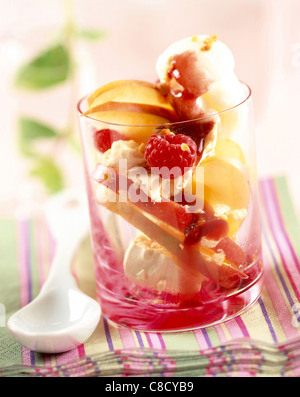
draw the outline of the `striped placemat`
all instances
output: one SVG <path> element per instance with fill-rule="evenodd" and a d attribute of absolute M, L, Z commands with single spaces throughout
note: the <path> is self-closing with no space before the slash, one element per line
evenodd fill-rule
<path fill-rule="evenodd" d="M 55 243 L 42 219 L 0 219 L 1 242 L 0 253 L 0 373 L 4 376 L 145 376 L 151 375 L 162 376 L 294 376 L 300 374 L 300 243 L 299 239 L 300 227 L 289 193 L 287 179 L 283 177 L 263 179 L 259 184 L 262 222 L 263 257 L 265 276 L 265 283 L 261 297 L 247 312 L 223 324 L 187 332 L 177 333 L 153 333 L 134 331 L 124 327 L 113 326 L 103 317 L 94 333 L 86 343 L 71 351 L 55 355 L 37 353 L 20 346 L 9 333 L 5 325 L 10 315 L 27 303 L 37 294 L 47 275 L 55 249 Z M 89 237 L 78 250 L 73 266 L 74 274 L 81 289 L 95 298 L 95 282 L 93 276 L 93 265 Z"/>

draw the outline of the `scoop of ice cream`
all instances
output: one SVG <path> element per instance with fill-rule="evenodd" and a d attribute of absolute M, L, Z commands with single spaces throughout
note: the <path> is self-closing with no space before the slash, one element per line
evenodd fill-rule
<path fill-rule="evenodd" d="M 208 90 L 211 84 L 216 81 L 221 80 L 223 76 L 234 69 L 234 58 L 231 52 L 227 46 L 218 40 L 216 36 L 200 35 L 196 35 L 173 43 L 157 58 L 156 69 L 159 78 L 161 82 L 166 82 L 173 78 L 183 83 L 184 88 L 190 92 L 199 96 Z"/>
<path fill-rule="evenodd" d="M 141 234 L 132 240 L 125 254 L 124 261 L 124 271 L 127 277 L 134 282 L 139 285 L 159 291 L 163 291 L 173 293 L 191 294 L 196 293 L 200 290 L 203 278 L 200 274 L 198 277 L 193 277 L 190 272 L 184 270 L 177 265 L 172 258 L 164 248 L 144 235 Z"/>
<path fill-rule="evenodd" d="M 176 42 L 170 45 L 157 59 L 156 68 L 163 89 L 168 92 L 169 99 L 182 120 L 194 119 L 209 115 L 213 115 L 235 106 L 243 101 L 246 96 L 242 86 L 234 72 L 235 63 L 233 55 L 229 48 L 215 36 L 197 35 Z M 219 131 L 228 137 L 232 135 L 236 129 L 244 127 L 247 114 L 243 108 L 238 108 L 220 115 Z"/>

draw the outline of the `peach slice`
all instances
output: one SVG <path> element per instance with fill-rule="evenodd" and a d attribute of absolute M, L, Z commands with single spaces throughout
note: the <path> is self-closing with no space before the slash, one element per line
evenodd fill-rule
<path fill-rule="evenodd" d="M 132 86 L 130 87 L 137 86 L 141 86 L 156 89 L 156 88 L 155 84 L 147 81 L 137 80 L 116 80 L 118 81 L 113 81 L 102 86 L 95 90 L 87 99 L 88 104 L 90 108 L 93 106 L 97 105 L 97 104 L 96 100 L 105 93 L 114 89 L 117 87 Z"/>
<path fill-rule="evenodd" d="M 201 175 L 201 173 L 195 173 L 191 182 L 186 186 L 185 190 L 190 191 L 195 191 L 199 192 L 204 191 L 204 198 L 213 208 L 217 215 L 226 218 L 229 226 L 228 236 L 232 238 L 239 228 L 246 215 L 250 197 L 250 191 L 249 182 L 245 173 L 242 167 L 238 167 L 234 162 L 222 157 L 219 155 L 214 155 L 203 160 L 198 167 L 203 167 L 204 173 L 204 180 L 196 180 L 197 175 Z M 204 182 L 204 190 L 202 188 Z"/>
<path fill-rule="evenodd" d="M 146 104 L 166 108 L 171 110 L 172 108 L 170 104 L 166 99 L 156 87 L 155 85 L 147 82 L 139 82 L 139 84 L 133 81 L 133 83 L 129 80 L 118 85 L 117 84 L 107 90 L 98 92 L 98 94 L 92 94 L 88 100 L 89 108 L 94 108 L 98 106 L 107 102 L 115 101 L 120 102 L 140 104 Z"/>
<path fill-rule="evenodd" d="M 138 112 L 124 111 L 113 109 L 109 111 L 88 111 L 88 116 L 96 120 L 101 121 L 102 125 L 102 128 L 114 128 L 128 140 L 132 139 L 137 142 L 146 144 L 149 138 L 153 133 L 155 126 L 170 122 L 167 118 L 154 114 Z"/>
<path fill-rule="evenodd" d="M 113 111 L 122 112 L 126 112 L 139 113 L 156 116 L 163 119 L 171 121 L 178 121 L 176 113 L 170 108 L 162 107 L 155 105 L 140 103 L 126 102 L 112 101 L 108 101 L 110 102 L 105 102 L 96 106 L 91 108 L 84 113 L 84 115 L 89 115 L 93 114 L 94 115 L 98 113 L 105 112 L 115 112 Z M 139 119 L 143 119 L 142 118 L 139 114 Z M 136 120 L 138 117 L 136 115 Z"/>
<path fill-rule="evenodd" d="M 223 219 L 215 217 L 212 208 L 205 202 L 200 213 L 191 213 L 186 206 L 161 196 L 161 201 L 152 201 L 146 192 L 134 186 L 134 182 L 123 175 L 118 173 L 115 169 L 106 167 L 102 165 L 98 165 L 93 178 L 119 195 L 127 192 L 126 199 L 134 204 L 136 208 L 142 211 L 145 215 L 151 219 L 155 219 L 156 223 L 160 223 L 162 228 L 167 228 L 167 231 L 173 235 L 186 245 L 191 246 L 198 244 L 202 237 L 205 237 L 212 240 L 218 240 L 227 235 L 228 229 L 227 222 Z"/>
<path fill-rule="evenodd" d="M 98 89 L 92 94 L 88 98 L 89 109 L 83 114 L 102 122 L 118 125 L 118 131 L 128 139 L 132 139 L 140 143 L 146 143 L 148 139 L 153 133 L 154 126 L 171 122 L 179 121 L 178 116 L 167 99 L 157 88 L 155 84 L 143 81 L 135 80 L 120 80 L 108 84 Z M 103 128 L 108 128 L 106 124 Z"/>
<path fill-rule="evenodd" d="M 241 169 L 240 169 L 234 164 L 218 156 L 212 156 L 205 159 L 199 165 L 199 167 L 203 167 L 204 173 L 204 181 L 193 178 L 190 183 L 188 188 L 196 189 L 196 186 L 191 186 L 199 183 L 204 185 L 204 196 L 206 201 L 214 207 L 218 205 L 224 205 L 230 207 L 231 210 L 246 209 L 248 208 L 249 198 L 250 192 L 248 179 Z M 196 173 L 193 175 L 201 175 L 201 173 Z M 200 187 L 199 189 L 193 191 L 201 191 Z"/>
<path fill-rule="evenodd" d="M 215 153 L 216 156 L 228 158 L 239 161 L 242 164 L 246 165 L 245 155 L 244 154 L 242 149 L 236 142 L 231 139 L 223 138 L 225 139 L 217 139 L 216 144 L 214 149 Z"/>

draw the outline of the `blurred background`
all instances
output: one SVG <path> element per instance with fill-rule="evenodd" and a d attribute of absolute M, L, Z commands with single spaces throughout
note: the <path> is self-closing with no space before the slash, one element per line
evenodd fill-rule
<path fill-rule="evenodd" d="M 84 185 L 75 107 L 78 99 L 98 86 L 109 81 L 124 78 L 155 79 L 155 63 L 159 54 L 172 42 L 198 33 L 216 34 L 232 51 L 235 57 L 237 75 L 252 87 L 254 99 L 255 125 L 257 148 L 258 172 L 260 177 L 287 174 L 294 201 L 300 214 L 300 180 L 299 176 L 300 116 L 299 108 L 300 90 L 300 30 L 299 26 L 300 0 L 50 0 L 0 0 L 0 105 L 1 111 L 0 140 L 0 211 L 1 215 L 12 214 L 21 203 L 33 207 L 38 206 L 51 194 L 65 187 Z"/>

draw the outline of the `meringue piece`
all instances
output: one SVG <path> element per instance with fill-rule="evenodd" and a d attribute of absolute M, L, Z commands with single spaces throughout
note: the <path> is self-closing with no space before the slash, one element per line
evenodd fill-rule
<path fill-rule="evenodd" d="M 203 278 L 200 275 L 196 278 L 176 264 L 168 252 L 161 246 L 142 234 L 134 238 L 130 243 L 126 251 L 124 258 L 124 270 L 125 274 L 130 280 L 139 285 L 159 291 L 174 293 L 190 294 L 197 293 L 200 289 Z"/>
<path fill-rule="evenodd" d="M 141 167 L 146 166 L 147 163 L 144 157 L 144 155 L 141 149 L 141 144 L 133 140 L 119 140 L 114 142 L 113 141 L 111 148 L 104 153 L 99 155 L 99 162 L 104 165 L 108 167 L 112 167 L 119 168 L 119 159 L 126 160 L 127 164 L 127 169 L 130 169 L 136 166 L 140 166 Z"/>
<path fill-rule="evenodd" d="M 246 208 L 236 209 L 231 209 L 228 205 L 222 204 L 218 204 L 218 205 L 214 207 L 215 215 L 220 218 L 227 220 L 229 216 L 230 217 L 235 220 L 239 220 L 240 221 L 245 219 L 247 215 L 247 210 Z"/>
<path fill-rule="evenodd" d="M 153 172 L 148 173 L 146 170 L 140 167 L 134 167 L 129 170 L 128 174 L 128 178 L 133 181 L 136 188 L 139 187 L 152 201 L 157 202 L 161 202 L 162 198 L 170 199 L 170 197 L 175 196 L 181 193 L 185 186 L 190 182 L 192 178 L 193 172 L 192 168 L 188 169 L 182 176 L 178 176 L 174 179 L 166 178 L 161 178 L 160 175 Z"/>
<path fill-rule="evenodd" d="M 218 130 L 219 120 L 218 118 L 218 122 L 215 123 L 214 126 L 207 136 L 205 137 L 204 142 L 204 146 L 201 158 L 200 163 L 206 158 L 214 154 L 214 151 L 216 144 L 218 136 Z"/>

